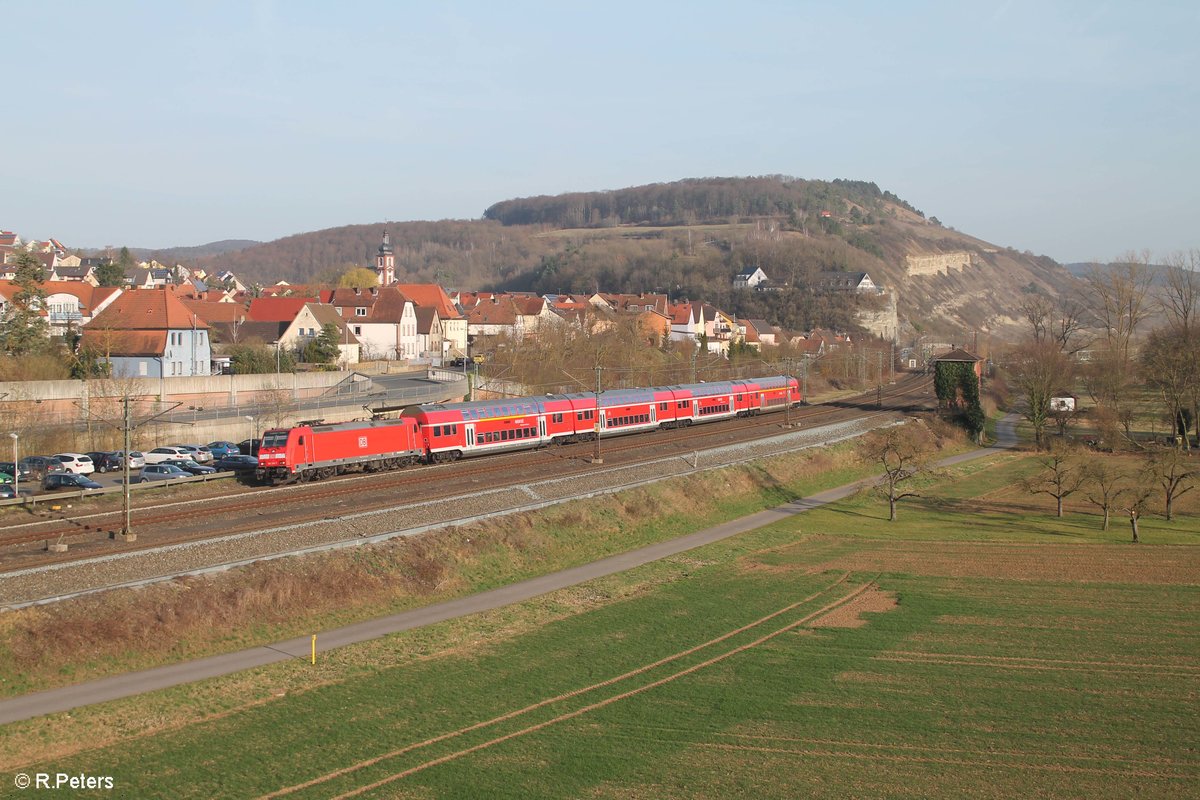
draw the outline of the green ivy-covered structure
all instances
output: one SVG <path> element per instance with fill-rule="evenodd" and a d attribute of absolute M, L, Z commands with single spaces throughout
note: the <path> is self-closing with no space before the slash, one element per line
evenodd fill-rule
<path fill-rule="evenodd" d="M 977 440 L 981 436 L 985 420 L 980 401 L 980 394 L 983 359 L 960 348 L 934 358 L 934 382 L 940 410 L 956 417 Z"/>

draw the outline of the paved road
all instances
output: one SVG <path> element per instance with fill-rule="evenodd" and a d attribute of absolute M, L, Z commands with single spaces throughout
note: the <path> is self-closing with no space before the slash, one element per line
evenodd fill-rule
<path fill-rule="evenodd" d="M 847 497 L 877 479 L 870 478 L 807 497 L 689 535 L 611 557 L 598 561 L 466 597 L 318 633 L 319 652 L 523 601 L 593 579 L 617 573 L 749 531 Z M 197 681 L 286 660 L 309 657 L 312 641 L 306 636 L 231 653 L 88 682 L 0 701 L 0 725 Z M 998 424 L 998 444 L 945 459 L 938 465 L 947 466 L 984 457 L 1015 444 L 1015 415 L 1008 416 Z"/>

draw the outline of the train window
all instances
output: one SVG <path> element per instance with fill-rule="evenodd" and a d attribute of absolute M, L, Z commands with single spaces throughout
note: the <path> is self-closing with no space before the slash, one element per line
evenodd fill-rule
<path fill-rule="evenodd" d="M 457 424 L 451 425 L 452 429 L 452 434 L 457 435 L 457 431 L 458 427 Z"/>
<path fill-rule="evenodd" d="M 305 438 L 302 434 L 298 439 L 298 444 L 300 445 L 304 445 L 305 443 Z"/>
<path fill-rule="evenodd" d="M 560 413 L 556 413 L 552 415 L 552 422 L 557 423 L 561 423 L 563 420 L 563 415 Z"/>

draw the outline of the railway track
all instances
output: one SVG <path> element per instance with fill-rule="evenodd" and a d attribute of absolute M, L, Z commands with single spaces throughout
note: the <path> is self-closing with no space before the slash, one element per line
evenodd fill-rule
<path fill-rule="evenodd" d="M 423 501 L 455 499 L 484 483 L 489 486 L 520 486 L 541 470 L 562 477 L 589 472 L 595 443 L 579 443 L 531 452 L 525 451 L 380 474 L 343 476 L 329 481 L 239 492 L 230 497 L 186 501 L 133 511 L 134 528 L 151 532 L 130 543 L 109 539 L 121 524 L 120 512 L 101 512 L 20 526 L 20 530 L 0 529 L 0 573 L 85 559 L 108 552 L 134 552 L 261 529 L 265 525 L 293 524 L 324 519 L 348 506 L 360 512 L 382 510 L 419 497 Z M 773 414 L 603 440 L 600 447 L 605 458 L 618 459 L 649 451 L 647 437 L 656 436 L 652 454 L 659 457 L 666 447 L 686 452 L 702 441 L 717 443 L 752 440 L 778 431 L 786 415 Z M 794 409 L 789 413 L 793 423 L 810 424 L 863 414 L 881 400 L 886 410 L 913 410 L 925 401 L 930 380 L 920 375 L 887 388 L 880 397 L 875 391 L 837 402 Z M 67 541 L 71 548 L 63 554 L 41 549 L 41 542 Z"/>

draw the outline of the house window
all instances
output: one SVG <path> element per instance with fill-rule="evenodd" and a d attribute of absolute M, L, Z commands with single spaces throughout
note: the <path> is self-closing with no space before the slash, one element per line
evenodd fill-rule
<path fill-rule="evenodd" d="M 356 307 L 355 312 L 356 312 L 356 316 L 361 317 L 365 317 L 367 314 L 367 309 L 364 307 Z"/>
<path fill-rule="evenodd" d="M 361 326 L 354 326 L 354 332 L 356 336 L 362 334 L 362 330 Z"/>

